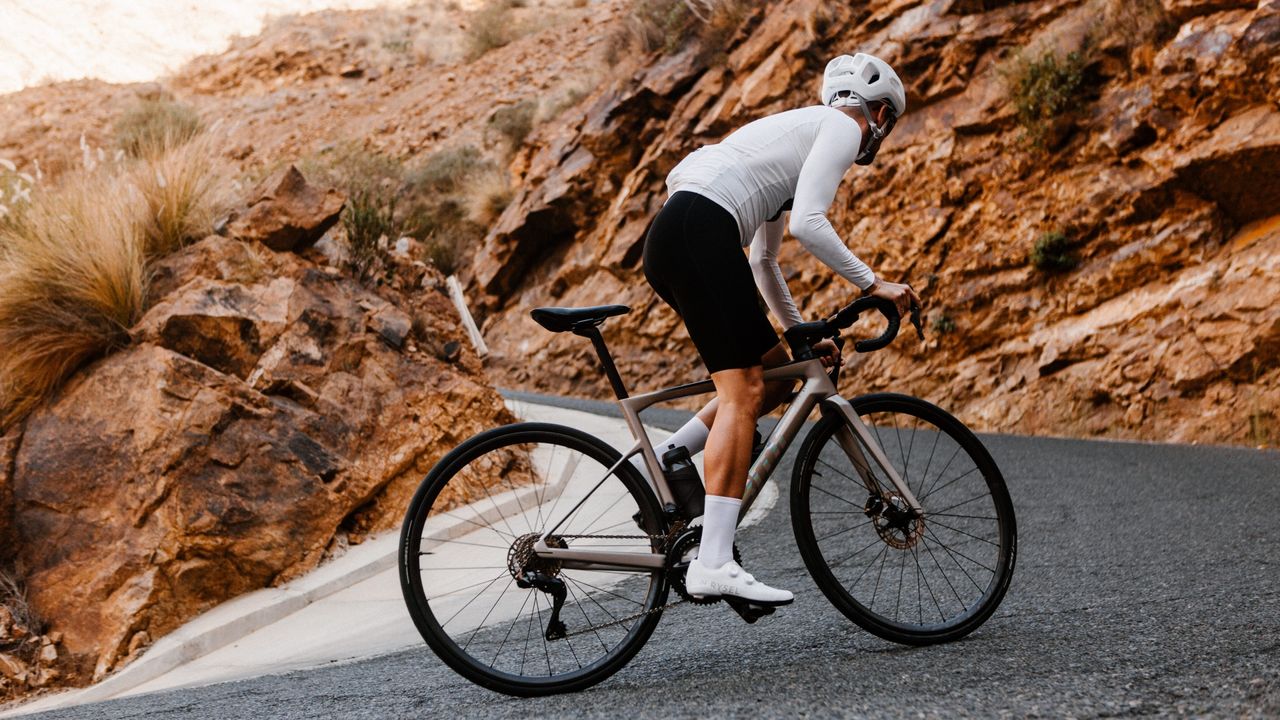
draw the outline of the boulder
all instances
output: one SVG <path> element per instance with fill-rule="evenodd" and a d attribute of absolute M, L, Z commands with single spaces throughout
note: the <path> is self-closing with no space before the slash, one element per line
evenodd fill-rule
<path fill-rule="evenodd" d="M 236 238 L 248 241 L 258 241 L 275 251 L 298 251 L 314 245 L 337 221 L 346 201 L 345 195 L 335 189 L 320 189 L 308 183 L 296 166 L 291 165 L 285 170 L 269 178 L 253 192 L 244 212 L 229 225 L 229 231 Z"/>
<path fill-rule="evenodd" d="M 398 526 L 409 497 L 435 461 L 467 436 L 512 419 L 467 347 L 450 363 L 406 346 L 465 341 L 449 299 L 432 289 L 405 296 L 386 289 L 379 295 L 351 279 L 327 274 L 295 254 L 272 254 L 246 264 L 242 242 L 213 236 L 160 262 L 158 275 L 169 279 L 133 333 L 134 344 L 77 374 L 58 396 L 0 444 L 0 507 L 12 520 L 0 529 L 14 540 L 3 545 L 25 574 L 32 607 L 64 636 L 58 649 L 35 648 L 46 665 L 74 684 L 101 677 L 195 615 L 241 593 L 283 582 L 316 566 L 336 541 Z"/>

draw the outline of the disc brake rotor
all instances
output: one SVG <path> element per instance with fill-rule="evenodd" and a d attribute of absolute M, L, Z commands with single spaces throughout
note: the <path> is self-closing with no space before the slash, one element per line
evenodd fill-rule
<path fill-rule="evenodd" d="M 899 495 L 891 493 L 884 495 L 870 495 L 864 508 L 864 512 L 871 521 L 877 533 L 884 542 L 892 548 L 905 550 L 915 546 L 924 533 L 925 527 L 924 518 L 916 515 Z"/>

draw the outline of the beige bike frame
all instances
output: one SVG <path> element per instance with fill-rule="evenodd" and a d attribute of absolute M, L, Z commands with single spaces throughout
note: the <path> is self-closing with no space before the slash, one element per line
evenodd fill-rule
<path fill-rule="evenodd" d="M 864 448 L 907 504 L 917 512 L 923 512 L 922 507 L 888 459 L 873 434 L 857 415 L 849 402 L 840 395 L 819 359 L 791 363 L 764 370 L 764 381 L 788 380 L 803 383 L 749 471 L 739 521 L 745 516 L 786 451 L 815 407 L 823 406 L 825 412 L 835 412 L 846 421 L 837 433 L 838 444 L 852 463 L 870 493 L 879 493 L 878 483 L 872 476 Z M 640 419 L 640 413 L 653 405 L 675 399 L 714 392 L 713 382 L 705 380 L 619 400 L 622 412 L 636 443 L 599 481 L 588 497 L 620 466 L 639 452 L 653 481 L 651 487 L 663 507 L 674 502 L 673 495 Z M 565 567 L 592 570 L 648 570 L 665 567 L 666 559 L 663 554 L 549 547 L 546 541 L 584 501 L 585 497 L 535 543 L 534 550 L 539 557 L 557 561 Z"/>

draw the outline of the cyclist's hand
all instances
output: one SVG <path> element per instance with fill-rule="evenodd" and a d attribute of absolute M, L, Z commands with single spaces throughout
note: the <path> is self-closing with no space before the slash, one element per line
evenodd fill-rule
<path fill-rule="evenodd" d="M 821 360 L 824 367 L 828 368 L 832 367 L 838 362 L 843 366 L 843 360 L 839 349 L 832 339 L 824 339 L 812 345 L 814 352 Z"/>
<path fill-rule="evenodd" d="M 900 316 L 904 317 L 908 315 L 912 306 L 922 306 L 920 299 L 914 290 L 908 285 L 877 280 L 867 294 L 890 300 L 896 305 Z"/>

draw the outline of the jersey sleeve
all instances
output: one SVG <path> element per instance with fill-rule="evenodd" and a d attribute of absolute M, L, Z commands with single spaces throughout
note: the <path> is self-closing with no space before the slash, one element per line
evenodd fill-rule
<path fill-rule="evenodd" d="M 789 291 L 777 260 L 785 223 L 782 218 L 761 224 L 754 237 L 750 247 L 749 260 L 755 281 L 769 309 L 778 320 L 784 331 L 801 322 L 802 318 Z"/>
<path fill-rule="evenodd" d="M 855 161 L 861 140 L 861 130 L 849 118 L 833 117 L 823 122 L 799 175 L 789 226 L 791 232 L 809 252 L 841 276 L 863 290 L 871 286 L 876 280 L 875 274 L 847 248 L 835 231 L 826 215 L 831 205 L 844 174 Z"/>

